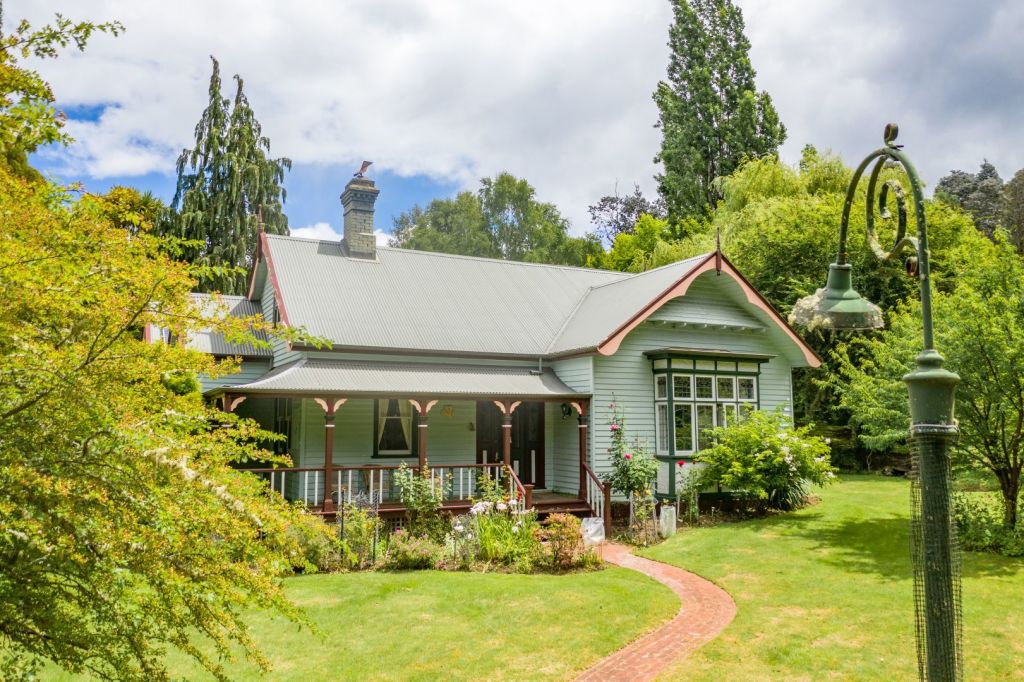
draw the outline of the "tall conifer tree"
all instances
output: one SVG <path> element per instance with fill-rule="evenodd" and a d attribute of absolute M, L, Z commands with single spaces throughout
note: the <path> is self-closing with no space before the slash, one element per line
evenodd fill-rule
<path fill-rule="evenodd" d="M 663 136 L 661 150 L 654 160 L 663 164 L 664 172 L 657 176 L 659 191 L 673 223 L 689 216 L 698 216 L 715 207 L 721 196 L 715 180 L 730 174 L 744 158 L 774 153 L 785 139 L 786 132 L 767 92 L 757 92 L 741 10 L 729 0 L 671 0 L 674 14 L 669 41 L 671 52 L 666 82 L 660 82 L 653 96 L 660 112 L 659 123 Z"/>
<path fill-rule="evenodd" d="M 270 140 L 264 135 L 244 93 L 242 78 L 235 76 L 237 87 L 233 103 L 222 96 L 219 63 L 212 56 L 213 68 L 209 89 L 209 103 L 195 129 L 195 148 L 183 150 L 177 161 L 178 183 L 165 231 L 184 239 L 197 241 L 201 245 L 187 248 L 182 255 L 189 261 L 212 269 L 200 274 L 199 290 L 241 295 L 246 291 L 246 271 L 254 258 L 260 225 L 270 234 L 288 234 L 287 216 L 282 212 L 286 195 L 281 183 L 292 162 L 286 158 L 270 158 Z"/>

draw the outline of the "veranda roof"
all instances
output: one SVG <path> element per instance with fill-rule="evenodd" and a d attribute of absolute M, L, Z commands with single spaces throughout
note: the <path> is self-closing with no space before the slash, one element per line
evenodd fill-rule
<path fill-rule="evenodd" d="M 411 396 L 429 398 L 479 397 L 488 398 L 549 400 L 586 398 L 590 395 L 575 391 L 565 384 L 549 369 L 540 370 L 522 367 L 348 361 L 312 358 L 301 360 L 275 369 L 256 381 L 245 384 L 219 388 L 215 391 L 245 394 L 290 395 L 386 396 L 390 397 Z"/>

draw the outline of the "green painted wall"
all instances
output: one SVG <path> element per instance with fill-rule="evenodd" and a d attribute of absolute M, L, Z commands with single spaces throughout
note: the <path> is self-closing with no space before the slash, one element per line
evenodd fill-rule
<path fill-rule="evenodd" d="M 264 360 L 243 360 L 238 372 L 230 375 L 222 376 L 216 379 L 212 379 L 204 375 L 199 376 L 200 383 L 204 392 L 211 389 L 224 386 L 233 386 L 248 383 L 261 377 L 270 371 L 270 359 Z"/>

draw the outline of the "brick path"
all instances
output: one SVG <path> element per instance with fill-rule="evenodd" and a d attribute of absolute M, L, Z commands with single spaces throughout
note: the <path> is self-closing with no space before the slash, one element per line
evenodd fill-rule
<path fill-rule="evenodd" d="M 602 558 L 611 563 L 643 573 L 668 586 L 681 600 L 680 610 L 674 618 L 663 626 L 605 658 L 583 673 L 577 680 L 599 682 L 652 680 L 669 664 L 683 658 L 712 639 L 732 621 L 736 612 L 735 604 L 728 593 L 707 580 L 679 568 L 633 555 L 627 546 L 607 542 L 601 549 Z"/>

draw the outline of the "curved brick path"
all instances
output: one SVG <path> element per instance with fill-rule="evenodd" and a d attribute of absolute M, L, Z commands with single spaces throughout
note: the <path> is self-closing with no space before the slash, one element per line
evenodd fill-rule
<path fill-rule="evenodd" d="M 628 547 L 614 543 L 607 543 L 601 546 L 602 558 L 611 563 L 646 574 L 670 588 L 681 600 L 680 610 L 672 620 L 636 641 L 603 659 L 581 675 L 577 680 L 601 682 L 653 680 L 659 672 L 671 663 L 681 659 L 711 640 L 732 621 L 736 612 L 735 604 L 729 594 L 709 581 L 679 568 L 633 555 Z"/>

